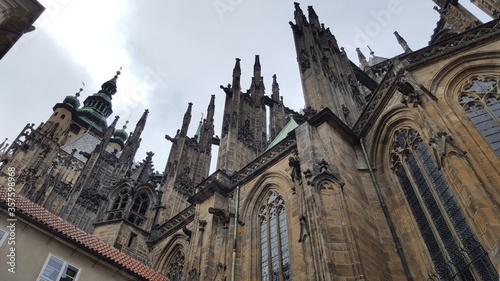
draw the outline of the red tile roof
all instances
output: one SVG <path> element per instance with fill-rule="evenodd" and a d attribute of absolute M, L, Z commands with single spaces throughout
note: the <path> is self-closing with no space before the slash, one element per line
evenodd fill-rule
<path fill-rule="evenodd" d="M 119 266 L 122 266 L 131 272 L 141 277 L 145 280 L 158 281 L 170 281 L 167 277 L 161 274 L 140 262 L 121 252 L 117 249 L 107 244 L 98 238 L 87 233 L 50 212 L 20 195 L 16 193 L 14 197 L 17 212 L 21 212 L 49 229 L 57 232 L 71 241 L 93 252 L 95 252 L 107 258 Z M 0 203 L 7 203 L 7 190 L 0 187 Z"/>

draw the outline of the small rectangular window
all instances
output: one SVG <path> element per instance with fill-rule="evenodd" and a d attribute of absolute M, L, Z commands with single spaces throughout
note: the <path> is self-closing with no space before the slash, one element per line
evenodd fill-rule
<path fill-rule="evenodd" d="M 57 257 L 50 254 L 46 261 L 44 266 L 40 273 L 40 274 L 37 280 L 40 281 L 76 281 L 80 270 L 76 267 Z"/>
<path fill-rule="evenodd" d="M 132 232 L 130 235 L 129 240 L 127 246 L 127 247 L 131 247 L 134 243 L 136 239 L 137 235 L 137 234 Z"/>

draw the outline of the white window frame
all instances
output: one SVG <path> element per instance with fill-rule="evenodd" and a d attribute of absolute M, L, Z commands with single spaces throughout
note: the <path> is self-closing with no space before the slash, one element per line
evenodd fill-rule
<path fill-rule="evenodd" d="M 4 232 L 3 236 L 0 239 L 0 247 L 2 246 L 4 242 L 7 238 L 9 234 L 10 233 L 6 230 L 2 228 L 0 228 L 0 232 Z"/>
<path fill-rule="evenodd" d="M 68 266 L 70 266 L 77 270 L 76 276 L 74 277 L 73 281 L 77 281 L 79 277 L 81 270 L 82 269 L 78 267 L 57 256 L 52 254 L 50 252 L 37 278 L 38 281 L 58 281 L 62 278 L 65 273 Z M 42 276 L 49 262 L 52 258 L 54 258 L 62 262 L 63 263 L 62 268 L 59 273 L 55 280 L 51 279 L 46 278 L 48 277 Z"/>

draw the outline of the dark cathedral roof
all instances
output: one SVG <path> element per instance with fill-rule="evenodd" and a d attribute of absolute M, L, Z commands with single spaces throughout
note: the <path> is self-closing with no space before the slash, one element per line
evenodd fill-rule
<path fill-rule="evenodd" d="M 77 153 L 74 154 L 74 157 L 81 161 L 85 163 L 88 160 L 80 152 L 88 153 L 90 154 L 101 141 L 97 138 L 87 132 L 82 135 L 71 141 L 61 146 L 61 149 L 69 154 L 70 154 L 73 149 L 76 149 Z M 107 152 L 112 153 L 114 149 L 109 146 L 105 148 Z M 119 156 L 119 154 L 116 155 Z"/>
<path fill-rule="evenodd" d="M 16 193 L 14 198 L 16 203 L 16 215 L 33 223 L 44 230 L 54 234 L 62 239 L 83 249 L 95 256 L 99 256 L 109 263 L 122 269 L 130 274 L 135 275 L 140 280 L 169 281 L 167 277 L 109 245 L 96 237 L 91 235 L 69 223 L 40 206 L 36 204 Z M 7 208 L 8 193 L 6 189 L 0 189 L 0 208 Z M 10 200 L 13 200 L 11 195 Z"/>

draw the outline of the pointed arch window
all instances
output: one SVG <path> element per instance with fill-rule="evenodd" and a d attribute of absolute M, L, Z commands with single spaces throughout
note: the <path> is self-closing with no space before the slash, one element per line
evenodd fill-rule
<path fill-rule="evenodd" d="M 177 249 L 169 262 L 167 266 L 167 270 L 166 277 L 168 277 L 170 281 L 183 281 L 182 276 L 184 265 L 185 257 L 181 250 L 182 249 Z"/>
<path fill-rule="evenodd" d="M 492 264 L 486 252 L 476 240 L 473 232 L 464 216 L 460 207 L 427 147 L 420 137 L 418 132 L 409 128 L 403 128 L 396 132 L 393 140 L 391 160 L 393 170 L 399 182 L 421 235 L 435 267 L 435 280 L 498 280 L 498 274 Z"/>
<path fill-rule="evenodd" d="M 459 103 L 464 109 L 470 120 L 496 153 L 500 157 L 500 92 L 499 77 L 475 77 L 463 85 L 462 92 L 459 96 Z"/>
<path fill-rule="evenodd" d="M 123 213 L 127 203 L 129 199 L 129 189 L 125 188 L 124 188 L 120 190 L 120 191 L 114 198 L 112 202 L 111 208 L 108 212 L 108 220 L 119 219 L 123 218 Z"/>
<path fill-rule="evenodd" d="M 146 213 L 149 207 L 149 197 L 146 192 L 141 192 L 134 198 L 133 203 L 128 219 L 131 222 L 139 226 L 141 226 L 146 219 Z"/>
<path fill-rule="evenodd" d="M 122 189 L 119 193 L 115 198 L 113 202 L 112 209 L 115 210 L 120 209 L 124 209 L 127 203 L 129 197 L 128 193 L 128 189 Z"/>
<path fill-rule="evenodd" d="M 260 210 L 260 227 L 261 249 L 261 266 L 262 272 L 261 276 L 263 281 L 282 281 L 291 280 L 290 263 L 290 256 L 288 242 L 288 232 L 287 228 L 285 207 L 283 198 L 277 192 L 270 192 Z"/>

